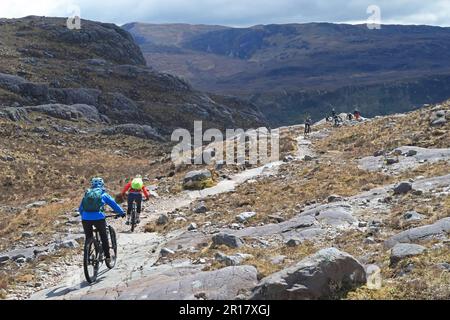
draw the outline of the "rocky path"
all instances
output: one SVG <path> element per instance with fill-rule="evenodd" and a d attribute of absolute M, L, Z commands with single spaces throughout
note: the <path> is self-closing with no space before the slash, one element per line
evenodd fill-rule
<path fill-rule="evenodd" d="M 172 269 L 172 276 L 180 277 L 180 273 L 184 274 L 199 271 L 199 268 L 183 265 L 168 267 L 154 267 L 154 263 L 158 260 L 162 247 L 173 239 L 180 237 L 184 230 L 172 232 L 165 236 L 154 233 L 145 233 L 142 226 L 162 213 L 169 213 L 177 209 L 188 206 L 195 201 L 215 195 L 232 191 L 239 185 L 248 180 L 276 173 L 283 161 L 276 161 L 257 168 L 249 169 L 236 174 L 225 180 L 221 181 L 214 187 L 199 191 L 185 191 L 175 196 L 153 200 L 147 205 L 142 214 L 141 224 L 133 234 L 128 231 L 129 227 L 124 226 L 122 221 L 112 222 L 118 232 L 118 259 L 116 267 L 110 271 L 103 265 L 100 273 L 98 282 L 91 286 L 85 281 L 82 265 L 71 267 L 58 286 L 43 290 L 31 296 L 31 299 L 67 299 L 84 296 L 88 296 L 93 292 L 103 291 L 104 296 L 108 292 L 117 292 L 117 288 L 139 279 L 148 278 L 157 275 L 161 272 L 168 272 L 167 268 Z M 311 155 L 310 142 L 301 135 L 298 139 L 298 151 L 295 158 L 302 159 L 307 155 Z M 251 270 L 254 275 L 249 282 L 256 281 L 256 270 Z M 244 269 L 245 273 L 249 271 Z"/>

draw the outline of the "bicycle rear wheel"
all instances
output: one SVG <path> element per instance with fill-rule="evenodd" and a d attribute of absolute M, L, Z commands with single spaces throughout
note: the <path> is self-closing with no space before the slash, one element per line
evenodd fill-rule
<path fill-rule="evenodd" d="M 131 232 L 135 232 L 134 231 L 136 224 L 136 215 L 137 213 L 136 204 L 137 203 L 133 202 L 133 205 L 131 213 Z"/>
<path fill-rule="evenodd" d="M 110 262 L 106 261 L 106 264 L 109 269 L 110 269 L 114 268 L 116 263 L 117 257 L 117 244 L 116 233 L 113 227 L 108 225 L 109 231 L 110 240 L 112 252 Z"/>
<path fill-rule="evenodd" d="M 88 283 L 92 283 L 96 281 L 100 264 L 99 259 L 100 250 L 99 249 L 99 245 L 95 239 L 91 238 L 85 242 L 84 251 L 84 257 L 83 261 L 85 277 Z"/>

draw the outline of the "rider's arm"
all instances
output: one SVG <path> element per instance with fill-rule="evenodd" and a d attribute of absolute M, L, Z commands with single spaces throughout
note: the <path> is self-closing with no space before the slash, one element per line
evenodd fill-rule
<path fill-rule="evenodd" d="M 80 205 L 78 210 L 80 215 L 82 214 L 83 210 L 83 201 L 81 201 Z"/>
<path fill-rule="evenodd" d="M 127 183 L 123 189 L 121 193 L 123 197 L 124 195 L 125 197 L 125 195 L 131 187 L 132 182 L 131 181 Z"/>
<path fill-rule="evenodd" d="M 102 197 L 103 202 L 112 208 L 114 212 L 120 215 L 125 215 L 125 213 L 121 207 L 121 206 L 117 204 L 111 196 L 105 193 Z"/>
<path fill-rule="evenodd" d="M 150 198 L 150 195 L 146 187 L 144 185 L 142 189 L 144 195 L 147 200 Z"/>

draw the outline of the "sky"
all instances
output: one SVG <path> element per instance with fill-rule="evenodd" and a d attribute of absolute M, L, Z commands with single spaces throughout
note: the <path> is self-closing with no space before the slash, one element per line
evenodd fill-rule
<path fill-rule="evenodd" d="M 102 0 L 0 0 L 0 18 L 15 18 L 30 15 L 68 17 L 79 11 L 79 15 L 84 19 L 115 23 L 119 25 L 130 22 L 166 23 L 214 24 L 238 27 L 245 27 L 259 24 L 284 23 L 324 22 L 347 23 L 362 23 L 379 21 L 383 24 L 423 24 L 439 26 L 450 26 L 450 0 L 252 0 Z M 369 6 L 378 6 L 368 12 Z"/>

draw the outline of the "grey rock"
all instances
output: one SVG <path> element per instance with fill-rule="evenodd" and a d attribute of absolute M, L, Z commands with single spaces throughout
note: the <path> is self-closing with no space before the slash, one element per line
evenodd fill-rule
<path fill-rule="evenodd" d="M 103 299 L 134 300 L 196 300 L 200 299 L 213 300 L 233 300 L 244 291 L 251 290 L 257 283 L 257 270 L 252 266 L 231 266 L 217 270 L 204 272 L 200 271 L 193 274 L 184 275 L 173 277 L 162 275 L 158 277 L 149 277 L 129 282 L 113 290 L 109 288 L 89 291 L 89 293 L 72 298 L 75 299 L 92 300 Z"/>
<path fill-rule="evenodd" d="M 395 195 L 405 194 L 409 192 L 413 189 L 413 187 L 412 183 L 408 182 L 401 182 L 395 186 L 393 190 Z"/>
<path fill-rule="evenodd" d="M 74 249 L 80 247 L 79 243 L 75 240 L 73 239 L 69 239 L 71 240 L 65 240 L 61 242 L 56 243 L 54 247 L 55 250 L 64 249 Z"/>
<path fill-rule="evenodd" d="M 16 259 L 14 259 L 15 262 L 19 264 L 23 264 L 27 262 L 27 259 L 24 257 L 19 257 Z"/>
<path fill-rule="evenodd" d="M 286 243 L 286 245 L 289 247 L 295 247 L 300 245 L 301 244 L 301 240 L 297 238 L 293 238 L 289 239 Z"/>
<path fill-rule="evenodd" d="M 450 263 L 445 262 L 443 263 L 438 263 L 437 266 L 439 268 L 446 271 L 450 271 Z"/>
<path fill-rule="evenodd" d="M 327 200 L 329 204 L 330 203 L 337 202 L 339 201 L 341 201 L 344 199 L 341 196 L 337 195 L 330 195 Z"/>
<path fill-rule="evenodd" d="M 164 213 L 160 215 L 157 220 L 157 224 L 160 225 L 165 225 L 169 222 L 169 218 L 167 214 L 165 213 Z"/>
<path fill-rule="evenodd" d="M 392 249 L 391 253 L 390 260 L 391 265 L 394 265 L 403 259 L 418 255 L 422 253 L 426 250 L 426 248 L 420 245 L 414 244 L 400 243 L 395 245 Z"/>
<path fill-rule="evenodd" d="M 195 207 L 193 211 L 198 214 L 204 213 L 208 212 L 208 209 L 203 201 L 201 202 Z"/>
<path fill-rule="evenodd" d="M 256 216 L 256 212 L 243 212 L 236 216 L 236 220 L 241 223 L 245 223 L 246 222 L 252 218 Z"/>
<path fill-rule="evenodd" d="M 277 265 L 281 264 L 285 261 L 286 257 L 287 256 L 282 255 L 278 255 L 280 256 L 277 256 L 270 258 L 270 262 L 273 264 Z"/>
<path fill-rule="evenodd" d="M 309 155 L 305 155 L 303 159 L 305 161 L 311 161 L 315 159 L 313 157 Z"/>
<path fill-rule="evenodd" d="M 198 229 L 197 224 L 195 223 L 191 223 L 188 227 L 188 231 L 193 231 Z"/>
<path fill-rule="evenodd" d="M 410 212 L 406 212 L 403 216 L 404 220 L 408 221 L 406 222 L 418 221 L 422 220 L 424 216 L 420 214 L 415 211 L 408 211 Z"/>
<path fill-rule="evenodd" d="M 435 119 L 431 122 L 431 126 L 435 126 L 434 127 L 438 126 L 442 126 L 446 124 L 447 123 L 447 119 L 445 117 L 442 117 Z"/>
<path fill-rule="evenodd" d="M 228 266 L 234 266 L 241 265 L 244 261 L 253 257 L 252 255 L 246 254 L 238 253 L 234 255 L 227 255 L 221 252 L 217 252 L 215 256 L 215 260 L 219 262 L 223 263 Z"/>
<path fill-rule="evenodd" d="M 392 165 L 398 163 L 399 163 L 399 159 L 390 157 L 389 157 L 385 159 L 386 164 L 388 165 Z"/>
<path fill-rule="evenodd" d="M 366 282 L 366 274 L 363 266 L 354 258 L 348 254 L 340 251 L 335 248 L 329 248 L 318 251 L 319 252 L 302 260 L 295 265 L 282 270 L 263 279 L 254 289 L 250 300 L 289 300 L 312 299 L 328 299 L 332 298 L 337 294 L 363 284 Z"/>
<path fill-rule="evenodd" d="M 22 233 L 22 238 L 29 238 L 33 237 L 34 233 L 33 235 L 33 232 L 25 231 L 23 232 Z"/>
<path fill-rule="evenodd" d="M 432 224 L 418 227 L 403 231 L 398 234 L 393 236 L 384 242 L 385 247 L 390 248 L 394 247 L 398 243 L 411 243 L 423 241 L 427 241 L 431 239 L 441 239 L 446 238 L 450 231 L 450 217 L 439 220 Z"/>
<path fill-rule="evenodd" d="M 192 181 L 203 181 L 211 178 L 212 176 L 210 171 L 208 170 L 200 170 L 196 171 L 191 171 L 186 174 L 184 178 L 184 182 L 186 183 Z"/>
<path fill-rule="evenodd" d="M 37 201 L 32 203 L 31 203 L 25 206 L 27 208 L 36 208 L 41 207 L 46 205 L 48 203 L 45 201 Z"/>
<path fill-rule="evenodd" d="M 416 156 L 418 152 L 416 151 L 418 150 L 411 150 L 413 149 L 407 151 L 409 152 L 405 153 L 407 154 L 405 155 L 409 157 Z"/>
<path fill-rule="evenodd" d="M 332 207 L 321 211 L 315 218 L 322 223 L 323 223 L 335 226 L 342 225 L 350 225 L 356 222 L 356 219 L 352 216 L 352 212 L 351 207 L 345 206 L 339 206 L 337 207 Z"/>
<path fill-rule="evenodd" d="M 167 248 L 162 248 L 160 252 L 160 255 L 164 257 L 175 254 L 176 253 L 172 250 Z"/>
<path fill-rule="evenodd" d="M 244 245 L 244 244 L 243 240 L 239 237 L 235 235 L 221 232 L 221 233 L 217 234 L 212 237 L 213 244 L 216 245 L 225 245 L 231 248 L 238 248 Z"/>

